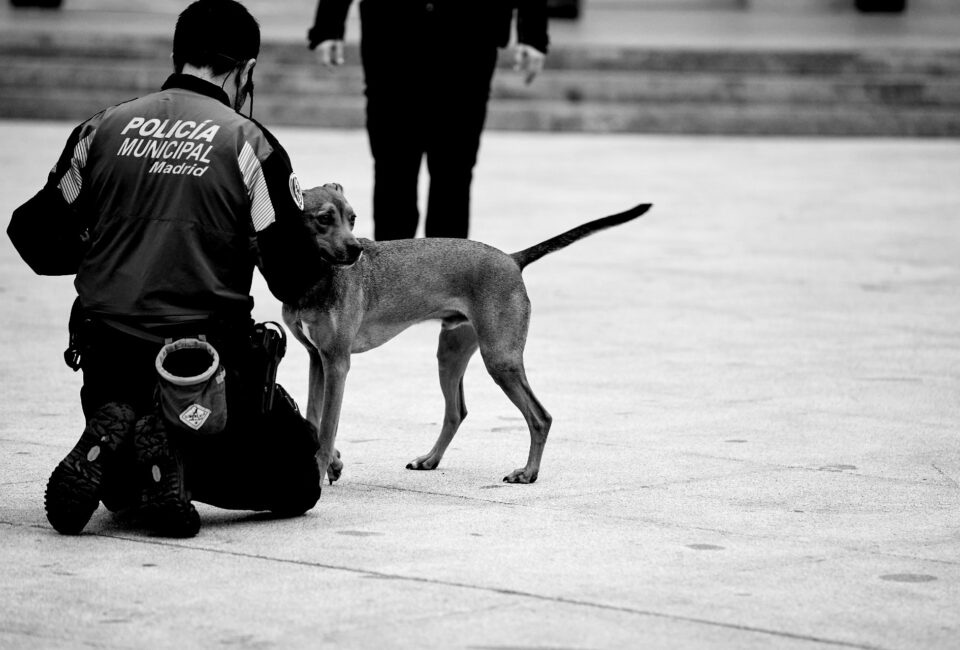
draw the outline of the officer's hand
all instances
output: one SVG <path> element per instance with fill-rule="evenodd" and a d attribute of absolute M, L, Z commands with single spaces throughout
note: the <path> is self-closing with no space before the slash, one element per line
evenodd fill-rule
<path fill-rule="evenodd" d="M 344 44 L 342 40 L 326 40 L 319 43 L 315 51 L 318 59 L 325 67 L 332 67 L 344 64 Z"/>
<path fill-rule="evenodd" d="M 514 70 L 521 71 L 524 75 L 525 84 L 529 85 L 543 68 L 545 58 L 545 54 L 533 47 L 519 42 L 516 48 L 515 53 L 515 61 Z"/>

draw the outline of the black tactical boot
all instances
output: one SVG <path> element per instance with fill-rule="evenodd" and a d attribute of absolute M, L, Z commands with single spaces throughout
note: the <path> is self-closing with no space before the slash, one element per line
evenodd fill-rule
<path fill-rule="evenodd" d="M 164 423 L 155 415 L 148 415 L 137 421 L 134 431 L 134 446 L 138 464 L 143 475 L 144 486 L 140 513 L 145 523 L 161 535 L 171 537 L 194 537 L 200 530 L 200 518 L 186 491 L 181 457 L 170 440 Z"/>
<path fill-rule="evenodd" d="M 47 484 L 45 495 L 45 506 L 47 517 L 53 527 L 62 534 L 79 535 L 99 505 L 105 470 L 110 467 L 118 449 L 131 432 L 136 416 L 128 405 L 112 402 L 99 408 L 89 420 L 83 433 L 73 449 L 56 467 Z"/>
<path fill-rule="evenodd" d="M 109 511 L 116 514 L 133 512 L 140 507 L 142 499 L 142 482 L 134 451 L 131 439 L 119 449 L 115 454 L 109 471 L 104 478 L 100 496 L 101 503 Z"/>

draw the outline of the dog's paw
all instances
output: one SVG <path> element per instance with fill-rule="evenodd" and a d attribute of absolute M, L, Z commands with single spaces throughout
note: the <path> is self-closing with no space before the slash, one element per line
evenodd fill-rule
<path fill-rule="evenodd" d="M 330 485 L 332 485 L 334 481 L 338 480 L 341 476 L 344 464 L 340 459 L 340 453 L 337 449 L 335 459 L 331 461 L 327 469 L 327 477 Z"/>
<path fill-rule="evenodd" d="M 530 472 L 525 468 L 520 468 L 515 470 L 503 478 L 503 482 L 518 484 L 528 484 L 533 483 L 537 480 L 538 472 L 534 471 Z"/>
<path fill-rule="evenodd" d="M 406 469 L 411 470 L 435 470 L 439 463 L 439 459 L 435 459 L 432 455 L 425 455 L 427 456 L 422 456 L 415 459 L 406 465 Z"/>

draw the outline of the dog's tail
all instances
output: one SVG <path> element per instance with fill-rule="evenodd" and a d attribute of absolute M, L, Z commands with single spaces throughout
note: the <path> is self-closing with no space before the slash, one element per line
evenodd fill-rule
<path fill-rule="evenodd" d="M 511 256 L 521 269 L 533 262 L 548 254 L 565 247 L 591 234 L 610 227 L 622 224 L 643 215 L 651 208 L 653 204 L 640 204 L 626 211 L 589 222 L 524 250 L 512 254 Z"/>

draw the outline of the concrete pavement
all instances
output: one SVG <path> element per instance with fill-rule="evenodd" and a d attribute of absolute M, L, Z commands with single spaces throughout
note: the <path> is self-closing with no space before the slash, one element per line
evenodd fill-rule
<path fill-rule="evenodd" d="M 3 237 L 0 250 L 0 642 L 2 648 L 384 648 L 953 648 L 960 633 L 960 446 L 957 439 L 960 396 L 960 188 L 960 147 L 955 141 L 734 139 L 488 133 L 477 172 L 473 237 L 515 251 L 589 219 L 647 200 L 656 204 L 649 216 L 538 261 L 525 272 L 534 311 L 526 357 L 530 382 L 555 419 L 539 481 L 532 486 L 506 486 L 498 480 L 525 459 L 528 437 L 518 413 L 474 360 L 465 380 L 470 415 L 437 472 L 405 472 L 404 463 L 431 447 L 443 407 L 435 375 L 435 324 L 417 326 L 378 350 L 354 357 L 341 425 L 345 475 L 307 516 L 287 521 L 201 507 L 204 528 L 195 540 L 164 540 L 125 527 L 101 509 L 81 537 L 60 537 L 47 525 L 41 505 L 45 480 L 79 433 L 78 377 L 62 365 L 71 279 L 33 277 Z M 363 132 L 277 129 L 305 185 L 339 180 L 359 213 L 358 232 L 369 235 L 370 164 Z M 41 185 L 72 126 L 65 123 L 0 123 L 0 214 L 7 215 Z M 293 346 L 281 370 L 281 382 L 305 404 L 307 355 Z M 257 317 L 278 319 L 279 306 L 257 282 Z"/>

